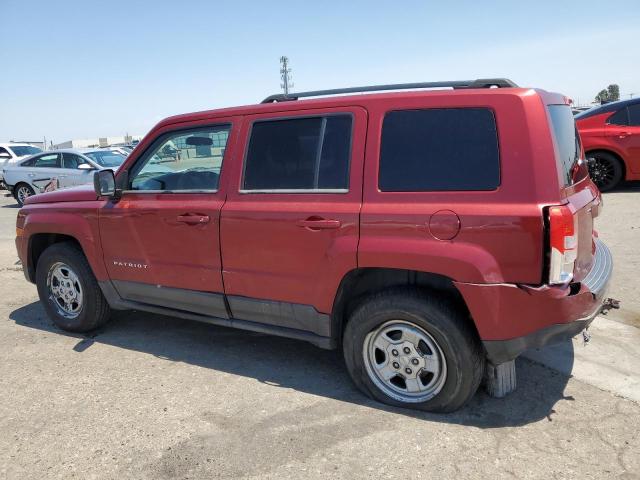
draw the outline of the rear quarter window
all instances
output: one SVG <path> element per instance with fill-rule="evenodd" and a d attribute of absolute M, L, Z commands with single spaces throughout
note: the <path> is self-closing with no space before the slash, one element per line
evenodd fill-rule
<path fill-rule="evenodd" d="M 494 190 L 500 185 L 500 164 L 496 124 L 493 112 L 486 108 L 449 108 L 443 109 L 408 110 L 388 112 L 383 121 L 379 173 L 379 190 L 386 192 L 465 191 Z"/>

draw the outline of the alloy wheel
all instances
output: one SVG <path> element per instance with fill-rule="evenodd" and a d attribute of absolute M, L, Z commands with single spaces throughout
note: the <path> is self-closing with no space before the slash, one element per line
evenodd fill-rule
<path fill-rule="evenodd" d="M 365 339 L 363 346 L 364 361 L 368 375 L 373 383 L 388 396 L 398 401 L 409 403 L 423 402 L 432 398 L 440 392 L 446 380 L 447 369 L 445 357 L 436 340 L 425 330 L 412 323 L 400 320 L 393 320 L 385 323 L 377 329 L 369 333 Z"/>
<path fill-rule="evenodd" d="M 47 280 L 47 286 L 49 293 L 49 299 L 56 307 L 59 314 L 64 317 L 70 319 L 76 318 L 80 314 L 83 304 L 83 290 L 79 279 L 75 272 L 67 265 L 58 261 L 52 265 L 48 273 Z"/>
<path fill-rule="evenodd" d="M 18 201 L 19 201 L 21 205 L 23 205 L 27 198 L 31 196 L 32 193 L 28 186 L 23 185 L 18 188 L 17 193 Z"/>
<path fill-rule="evenodd" d="M 602 190 L 607 190 L 613 187 L 613 184 L 616 180 L 616 167 L 610 158 L 598 156 L 588 158 L 588 168 L 590 176 L 596 185 Z"/>

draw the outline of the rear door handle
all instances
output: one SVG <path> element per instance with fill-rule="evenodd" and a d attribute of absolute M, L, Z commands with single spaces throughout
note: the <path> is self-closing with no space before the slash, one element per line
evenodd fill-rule
<path fill-rule="evenodd" d="M 185 214 L 177 216 L 177 221 L 183 223 L 190 225 L 206 224 L 210 222 L 210 217 L 206 215 L 190 214 Z"/>
<path fill-rule="evenodd" d="M 300 220 L 297 222 L 297 226 L 312 229 L 336 229 L 340 227 L 342 223 L 338 220 L 328 219 L 308 219 L 304 220 Z"/>

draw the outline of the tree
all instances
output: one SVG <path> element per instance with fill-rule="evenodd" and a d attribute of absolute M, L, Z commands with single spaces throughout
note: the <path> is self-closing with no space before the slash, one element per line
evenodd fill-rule
<path fill-rule="evenodd" d="M 620 96 L 619 91 L 619 86 L 616 84 L 610 84 L 607 88 L 600 91 L 595 97 L 595 101 L 601 104 L 619 100 Z"/>

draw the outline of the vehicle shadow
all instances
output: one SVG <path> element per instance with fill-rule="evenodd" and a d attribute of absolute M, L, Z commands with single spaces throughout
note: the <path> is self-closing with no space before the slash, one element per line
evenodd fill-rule
<path fill-rule="evenodd" d="M 504 399 L 490 398 L 481 388 L 469 404 L 458 412 L 447 414 L 434 414 L 387 406 L 369 399 L 356 390 L 348 376 L 339 351 L 322 350 L 305 342 L 141 312 L 114 312 L 111 323 L 87 336 L 63 332 L 50 322 L 39 302 L 35 302 L 10 312 L 10 319 L 23 326 L 75 338 L 79 341 L 72 349 L 80 354 L 98 343 L 146 353 L 170 362 L 182 362 L 237 375 L 254 378 L 275 388 L 281 387 L 426 420 L 472 426 L 489 429 L 510 426 L 521 426 L 544 419 L 552 422 L 555 404 L 560 401 L 573 401 L 563 394 L 569 377 L 523 358 L 517 360 L 518 389 Z M 571 372 L 573 359 L 571 354 L 570 364 L 563 371 Z"/>
<path fill-rule="evenodd" d="M 624 181 L 610 191 L 608 192 L 603 192 L 603 195 L 606 195 L 610 193 L 631 193 L 640 192 L 640 181 Z"/>

